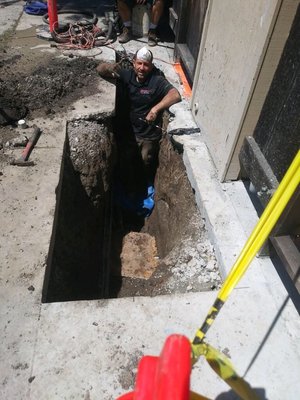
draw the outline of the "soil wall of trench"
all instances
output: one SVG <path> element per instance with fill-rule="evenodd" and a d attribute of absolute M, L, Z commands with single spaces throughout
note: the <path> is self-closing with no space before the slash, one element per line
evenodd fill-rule
<path fill-rule="evenodd" d="M 110 120 L 103 121 L 76 121 L 68 123 L 60 180 L 57 190 L 56 210 L 43 293 L 43 302 L 101 298 L 107 297 L 108 277 L 107 261 L 109 246 L 111 211 L 111 189 L 114 160 L 114 140 Z"/>
<path fill-rule="evenodd" d="M 119 220 L 121 211 L 113 202 L 113 185 L 117 154 L 112 121 L 107 119 L 102 121 L 76 121 L 68 123 L 63 162 L 61 168 L 61 176 L 57 191 L 57 205 L 43 293 L 43 302 L 62 301 L 143 295 L 149 296 L 190 291 L 208 290 L 219 287 L 220 279 L 213 249 L 207 237 L 204 222 L 199 213 L 181 156 L 166 135 L 161 143 L 158 167 L 155 180 L 155 208 L 148 218 L 143 218 L 139 228 L 135 229 L 138 241 L 152 240 L 156 249 L 154 260 L 155 268 L 147 278 L 122 276 L 122 265 L 117 271 L 114 264 L 116 259 L 122 264 L 122 239 L 119 248 L 114 247 L 115 230 L 120 228 Z M 129 232 L 128 225 L 121 233 L 121 239 Z M 144 260 L 149 256 L 139 248 Z M 134 258 L 134 251 L 129 248 L 129 252 Z"/>

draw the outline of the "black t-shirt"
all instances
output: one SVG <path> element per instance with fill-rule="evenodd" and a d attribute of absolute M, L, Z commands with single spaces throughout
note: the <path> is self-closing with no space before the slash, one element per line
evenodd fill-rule
<path fill-rule="evenodd" d="M 161 111 L 153 125 L 144 122 L 147 115 L 153 106 L 160 102 L 173 87 L 162 74 L 160 70 L 154 67 L 150 74 L 144 82 L 140 83 L 136 80 L 136 75 L 134 70 L 130 70 L 122 69 L 120 72 L 120 78 L 124 85 L 130 101 L 130 119 L 133 131 L 136 136 L 140 138 L 144 138 L 152 140 L 161 138 L 161 130 L 153 126 L 161 124 L 162 113 Z"/>

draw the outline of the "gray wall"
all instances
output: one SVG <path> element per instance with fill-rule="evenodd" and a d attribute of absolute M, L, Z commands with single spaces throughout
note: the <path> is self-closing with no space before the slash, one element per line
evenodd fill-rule
<path fill-rule="evenodd" d="M 263 91 L 260 95 L 261 103 L 255 110 L 250 121 L 257 121 L 267 91 L 272 79 L 267 79 L 260 87 L 256 86 L 262 69 L 282 3 L 288 3 L 291 8 L 294 1 L 266 0 L 262 1 L 252 0 L 210 0 L 207 13 L 197 65 L 193 90 L 192 107 L 194 118 L 204 134 L 205 140 L 217 169 L 219 180 L 236 179 L 239 172 L 239 168 L 236 155 L 238 151 L 239 141 L 244 123 L 254 94 Z M 265 75 L 272 78 L 280 56 L 271 60 L 271 70 Z M 229 175 L 227 174 L 229 166 L 234 157 L 235 159 Z M 253 122 L 247 132 L 241 135 L 252 134 Z M 279 44 L 280 54 L 286 40 L 282 40 L 283 44 Z M 288 30 L 292 22 L 287 21 Z"/>

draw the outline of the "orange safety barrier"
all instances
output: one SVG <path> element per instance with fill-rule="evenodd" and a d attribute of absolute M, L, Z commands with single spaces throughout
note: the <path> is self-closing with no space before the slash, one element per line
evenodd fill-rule
<path fill-rule="evenodd" d="M 179 335 L 170 335 L 165 342 L 163 349 L 159 357 L 151 356 L 143 356 L 138 366 L 138 371 L 136 381 L 135 390 L 120 397 L 116 400 L 190 400 L 190 393 L 191 355 L 191 347 L 190 342 L 185 336 Z"/>
<path fill-rule="evenodd" d="M 179 76 L 182 84 L 183 86 L 183 96 L 187 98 L 190 98 L 192 94 L 192 89 L 188 81 L 180 63 L 175 63 L 174 66 L 174 68 L 176 72 Z"/>

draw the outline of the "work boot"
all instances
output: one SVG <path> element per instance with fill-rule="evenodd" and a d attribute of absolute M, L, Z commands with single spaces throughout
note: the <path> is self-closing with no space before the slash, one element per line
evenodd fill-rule
<path fill-rule="evenodd" d="M 121 33 L 118 39 L 119 43 L 126 43 L 132 39 L 133 37 L 132 33 L 132 29 L 129 27 L 124 27 L 123 30 L 122 35 Z"/>
<path fill-rule="evenodd" d="M 148 36 L 148 45 L 151 46 L 156 46 L 158 42 L 158 37 L 157 37 L 155 29 L 149 29 Z"/>

